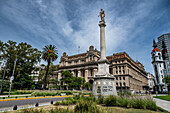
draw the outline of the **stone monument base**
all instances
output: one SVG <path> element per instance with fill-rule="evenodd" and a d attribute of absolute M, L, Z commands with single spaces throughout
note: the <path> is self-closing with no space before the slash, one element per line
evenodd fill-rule
<path fill-rule="evenodd" d="M 98 97 L 99 95 L 104 96 L 114 95 L 117 96 L 117 93 L 114 80 L 114 76 L 110 76 L 108 77 L 94 77 L 94 79 L 92 93 L 95 97 Z"/>

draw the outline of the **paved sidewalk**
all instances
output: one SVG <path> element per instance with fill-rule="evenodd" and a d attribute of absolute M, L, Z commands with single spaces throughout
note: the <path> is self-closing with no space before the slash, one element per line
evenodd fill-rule
<path fill-rule="evenodd" d="M 20 95 L 10 95 L 11 97 L 15 96 L 13 97 L 17 96 L 19 97 L 20 96 L 31 96 L 31 94 L 24 94 Z M 8 97 L 8 95 L 0 95 L 0 97 Z"/>
<path fill-rule="evenodd" d="M 170 101 L 163 100 L 161 99 L 153 98 L 154 102 L 155 100 L 157 105 L 158 106 L 170 112 Z"/>

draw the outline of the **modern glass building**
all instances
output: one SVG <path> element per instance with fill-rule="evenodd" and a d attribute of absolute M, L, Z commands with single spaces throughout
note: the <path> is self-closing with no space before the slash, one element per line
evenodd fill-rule
<path fill-rule="evenodd" d="M 168 34 L 164 34 L 159 37 L 158 36 L 158 40 L 157 45 L 159 50 L 162 51 L 163 47 L 162 49 L 162 41 L 164 41 L 167 51 L 169 60 L 170 58 L 170 33 L 166 33 Z"/>

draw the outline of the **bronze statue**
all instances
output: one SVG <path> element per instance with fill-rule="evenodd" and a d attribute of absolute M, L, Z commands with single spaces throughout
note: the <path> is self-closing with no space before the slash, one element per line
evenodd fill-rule
<path fill-rule="evenodd" d="M 101 11 L 98 16 L 99 17 L 100 16 L 101 17 L 101 21 L 104 22 L 105 22 L 105 13 L 103 9 L 101 9 Z"/>

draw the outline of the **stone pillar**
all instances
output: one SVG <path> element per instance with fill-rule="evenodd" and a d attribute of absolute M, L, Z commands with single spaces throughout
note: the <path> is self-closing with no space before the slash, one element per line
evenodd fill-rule
<path fill-rule="evenodd" d="M 101 21 L 99 22 L 100 30 L 100 46 L 101 56 L 100 60 L 105 60 L 106 58 L 106 51 L 105 38 L 105 26 L 106 26 L 105 22 Z"/>
<path fill-rule="evenodd" d="M 58 82 L 61 78 L 61 73 L 59 71 L 58 76 Z"/>
<path fill-rule="evenodd" d="M 73 77 L 76 77 L 73 69 L 71 72 L 72 74 L 73 72 Z"/>
<path fill-rule="evenodd" d="M 105 18 L 105 13 L 103 9 L 101 9 L 101 11 L 99 15 L 100 17 L 101 15 L 101 21 L 99 21 L 100 31 L 100 47 L 101 57 L 99 61 L 98 62 L 98 73 L 94 76 L 94 80 L 93 85 L 92 94 L 97 97 L 100 95 L 105 96 L 113 95 L 117 95 L 116 88 L 114 80 L 114 76 L 109 73 L 109 67 L 108 62 L 106 58 L 106 53 L 105 36 L 105 27 L 106 25 L 104 19 L 105 21 L 104 16 Z"/>
<path fill-rule="evenodd" d="M 90 81 L 88 79 L 88 69 L 86 69 L 85 72 L 85 82 L 86 82 Z"/>
<path fill-rule="evenodd" d="M 81 72 L 82 71 L 78 70 L 78 77 L 81 77 Z"/>
<path fill-rule="evenodd" d="M 94 75 L 96 75 L 98 71 L 97 69 L 94 69 Z"/>

